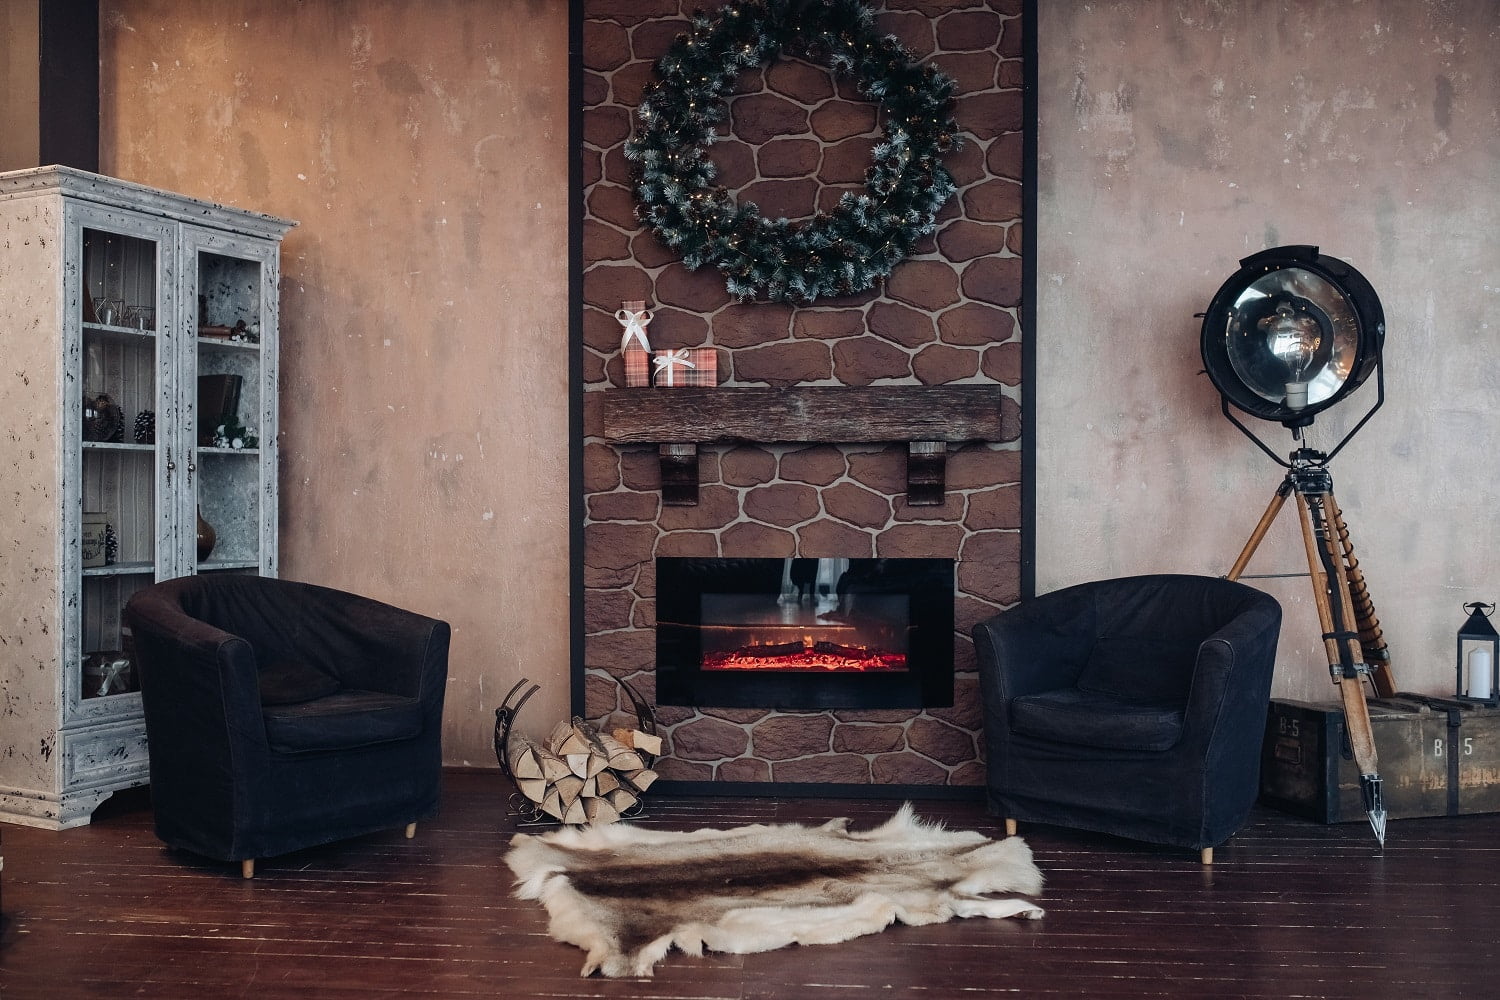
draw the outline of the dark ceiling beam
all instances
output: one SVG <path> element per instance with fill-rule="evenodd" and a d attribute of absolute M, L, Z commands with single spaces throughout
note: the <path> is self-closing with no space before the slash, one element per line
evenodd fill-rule
<path fill-rule="evenodd" d="M 96 172 L 98 168 L 99 105 L 99 23 L 98 0 L 0 0 L 0 26 L 6 28 L 0 41 L 4 80 L 0 92 L 0 125 L 4 126 L 3 146 L 0 150 L 0 170 L 58 164 Z"/>

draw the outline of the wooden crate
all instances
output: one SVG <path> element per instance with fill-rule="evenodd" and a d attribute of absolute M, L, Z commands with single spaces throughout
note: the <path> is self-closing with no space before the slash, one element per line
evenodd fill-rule
<path fill-rule="evenodd" d="M 1455 700 L 1400 693 L 1392 699 L 1370 700 L 1369 708 L 1385 807 L 1391 819 L 1500 812 L 1500 710 L 1462 704 Z M 1340 705 L 1275 699 L 1271 702 L 1262 754 L 1260 797 L 1269 805 L 1325 823 L 1365 821 L 1357 767 L 1347 754 L 1343 714 Z"/>

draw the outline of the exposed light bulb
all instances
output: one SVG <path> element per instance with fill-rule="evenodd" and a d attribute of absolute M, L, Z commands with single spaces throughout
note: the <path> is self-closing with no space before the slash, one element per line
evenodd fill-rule
<path fill-rule="evenodd" d="M 1257 325 L 1264 333 L 1268 350 L 1287 367 L 1285 406 L 1296 411 L 1305 408 L 1308 402 L 1308 371 L 1322 342 L 1321 330 L 1316 320 L 1308 314 L 1296 310 L 1290 302 L 1279 302 L 1273 313 L 1261 319 Z"/>

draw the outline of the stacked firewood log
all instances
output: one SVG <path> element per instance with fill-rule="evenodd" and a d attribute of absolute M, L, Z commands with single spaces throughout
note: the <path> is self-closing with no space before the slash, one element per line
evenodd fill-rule
<path fill-rule="evenodd" d="M 616 729 L 610 734 L 602 733 L 578 718 L 558 724 L 542 744 L 513 733 L 507 764 L 519 792 L 546 814 L 563 823 L 573 825 L 601 825 L 613 822 L 636 805 L 658 775 L 649 766 L 661 749 L 661 738 L 638 730 Z"/>

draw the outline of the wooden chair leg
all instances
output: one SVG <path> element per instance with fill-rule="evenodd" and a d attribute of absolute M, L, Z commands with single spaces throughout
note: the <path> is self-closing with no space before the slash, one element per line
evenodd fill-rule
<path fill-rule="evenodd" d="M 1018 829 L 1018 822 L 1013 818 L 1006 817 L 1005 822 L 1005 831 L 1007 836 L 1016 836 Z"/>
<path fill-rule="evenodd" d="M 1211 847 L 1201 849 L 1201 863 L 1205 866 L 1209 866 L 1213 864 L 1213 853 L 1214 849 Z"/>
<path fill-rule="evenodd" d="M 413 839 L 416 832 L 417 824 L 414 822 L 407 825 L 404 832 L 407 839 Z"/>
<path fill-rule="evenodd" d="M 254 877 L 255 865 L 255 859 L 244 859 L 241 863 L 242 878 L 249 879 Z"/>

